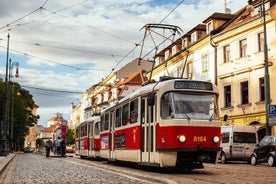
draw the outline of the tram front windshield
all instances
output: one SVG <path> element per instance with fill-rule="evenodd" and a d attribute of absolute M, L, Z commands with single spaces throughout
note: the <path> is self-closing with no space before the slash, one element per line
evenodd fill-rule
<path fill-rule="evenodd" d="M 204 119 L 208 120 L 217 119 L 219 118 L 218 114 L 217 103 L 217 97 L 215 94 L 207 93 L 193 93 L 173 92 L 169 92 L 165 94 L 164 94 L 161 99 L 161 117 L 164 119 L 200 119 L 204 120 Z"/>

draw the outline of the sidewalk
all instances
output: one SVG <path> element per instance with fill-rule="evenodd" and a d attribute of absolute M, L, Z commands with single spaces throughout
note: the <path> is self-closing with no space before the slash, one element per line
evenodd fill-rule
<path fill-rule="evenodd" d="M 8 164 L 16 155 L 15 151 L 14 153 L 10 153 L 6 156 L 0 156 L 0 174 L 2 174 L 2 172 L 3 172 L 5 168 Z"/>

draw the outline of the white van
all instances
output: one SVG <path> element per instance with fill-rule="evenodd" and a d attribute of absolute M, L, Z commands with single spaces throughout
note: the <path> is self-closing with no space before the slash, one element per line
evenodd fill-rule
<path fill-rule="evenodd" d="M 222 150 L 220 154 L 221 163 L 225 164 L 228 161 L 245 161 L 250 162 L 250 157 L 256 147 L 256 145 L 258 142 L 258 136 L 256 127 L 252 126 L 236 126 L 233 125 L 229 126 L 222 126 L 221 129 L 222 137 L 221 144 Z"/>

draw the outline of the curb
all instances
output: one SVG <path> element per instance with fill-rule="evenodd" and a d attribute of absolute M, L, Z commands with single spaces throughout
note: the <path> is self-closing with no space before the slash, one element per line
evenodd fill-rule
<path fill-rule="evenodd" d="M 11 153 L 5 157 L 0 157 L 0 175 L 1 175 L 11 161 L 15 158 L 16 154 L 17 153 Z"/>

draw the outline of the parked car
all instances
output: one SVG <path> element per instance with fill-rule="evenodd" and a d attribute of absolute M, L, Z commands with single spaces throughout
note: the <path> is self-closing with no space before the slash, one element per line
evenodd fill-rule
<path fill-rule="evenodd" d="M 221 163 L 225 164 L 229 161 L 245 161 L 249 163 L 250 163 L 250 157 L 252 153 L 256 147 L 256 145 L 258 142 L 258 136 L 256 128 L 253 126 L 236 126 L 230 125 L 228 126 L 222 126 L 221 129 L 222 137 L 221 144 L 222 150 L 220 153 L 220 157 Z"/>
<path fill-rule="evenodd" d="M 33 149 L 30 147 L 25 147 L 24 149 L 24 153 L 33 153 Z"/>
<path fill-rule="evenodd" d="M 266 136 L 259 142 L 261 143 L 257 144 L 257 148 L 256 148 L 251 156 L 251 163 L 252 165 L 256 165 L 257 163 L 266 162 L 267 162 L 270 167 L 276 166 L 276 136 Z"/>
<path fill-rule="evenodd" d="M 66 153 L 74 153 L 74 147 L 70 146 L 66 146 Z"/>

